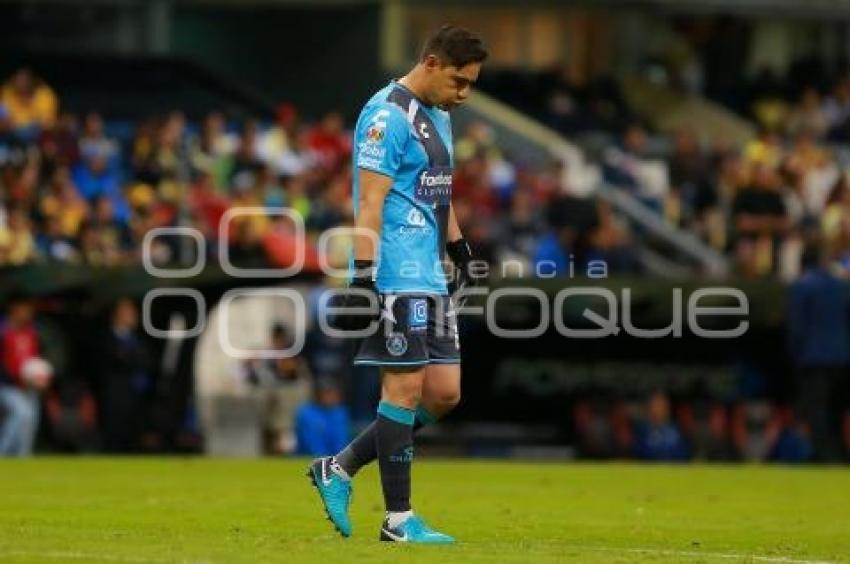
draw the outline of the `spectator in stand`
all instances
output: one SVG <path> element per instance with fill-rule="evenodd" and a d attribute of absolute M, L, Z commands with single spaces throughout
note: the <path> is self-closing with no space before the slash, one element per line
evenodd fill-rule
<path fill-rule="evenodd" d="M 574 265 L 572 252 L 575 247 L 578 235 L 571 226 L 561 226 L 544 234 L 539 240 L 532 259 L 535 273 L 540 277 L 550 278 L 557 276 L 569 276 L 573 274 Z"/>
<path fill-rule="evenodd" d="M 585 199 L 564 195 L 552 200 L 547 211 L 547 222 L 550 229 L 539 238 L 532 260 L 536 274 L 541 277 L 564 276 L 574 276 L 576 272 L 585 272 L 588 262 L 599 258 L 593 252 L 593 235 L 599 224 L 596 201 L 590 198 Z"/>
<path fill-rule="evenodd" d="M 834 88 L 831 96 L 827 98 L 823 105 L 823 109 L 830 138 L 835 139 L 836 135 L 840 135 L 840 131 L 850 118 L 850 77 L 844 76 L 838 80 Z"/>
<path fill-rule="evenodd" d="M 164 201 L 178 201 L 182 196 L 182 190 L 191 178 L 191 164 L 188 149 L 184 140 L 185 118 L 181 112 L 173 112 L 163 119 L 140 125 L 134 146 L 134 162 L 136 179 L 155 188 L 160 199 Z"/>
<path fill-rule="evenodd" d="M 308 145 L 309 132 L 304 130 L 290 132 L 290 144 L 288 148 L 282 152 L 279 156 L 275 156 L 270 162 L 274 165 L 283 176 L 291 178 L 302 177 L 309 171 L 317 167 L 319 162 L 318 155 L 311 150 Z"/>
<path fill-rule="evenodd" d="M 26 210 L 28 212 L 35 202 L 37 197 L 39 178 L 40 160 L 38 156 L 34 155 L 26 159 L 22 166 L 15 171 L 16 173 L 8 184 L 6 192 L 6 198 L 8 205 Z"/>
<path fill-rule="evenodd" d="M 216 112 L 212 112 L 204 119 L 199 135 L 191 141 L 189 151 L 191 164 L 195 177 L 202 175 L 210 175 L 213 181 L 213 186 L 219 191 L 225 192 L 233 163 L 231 156 L 236 149 L 237 141 L 234 136 L 229 134 L 225 131 L 226 125 L 223 114 Z"/>
<path fill-rule="evenodd" d="M 185 116 L 180 112 L 175 111 L 170 113 L 160 127 L 157 137 L 157 143 L 151 164 L 151 170 L 156 179 L 155 184 L 158 196 L 163 202 L 172 203 L 178 202 L 183 196 L 183 192 L 191 177 L 191 167 L 188 149 L 185 138 Z"/>
<path fill-rule="evenodd" d="M 850 171 L 845 171 L 835 184 L 827 200 L 825 208 L 820 220 L 821 235 L 828 252 L 832 254 L 834 259 L 840 258 L 837 254 L 841 252 L 843 245 L 850 230 Z"/>
<path fill-rule="evenodd" d="M 237 149 L 234 155 L 230 181 L 230 189 L 253 185 L 255 181 L 255 175 L 265 167 L 258 150 L 259 125 L 254 121 L 247 121 L 243 126 Z"/>
<path fill-rule="evenodd" d="M 329 172 L 335 172 L 341 169 L 345 162 L 351 154 L 351 136 L 344 128 L 344 122 L 342 116 L 339 112 L 328 112 L 321 120 L 318 125 L 310 131 L 307 137 L 307 145 L 318 157 L 320 166 Z"/>
<path fill-rule="evenodd" d="M 776 409 L 770 402 L 763 400 L 755 400 L 736 406 L 733 410 L 731 421 L 731 433 L 734 447 L 738 456 L 745 461 L 765 461 L 773 454 L 782 430 L 782 424 Z"/>
<path fill-rule="evenodd" d="M 72 175 L 74 183 L 82 196 L 92 205 L 99 197 L 107 197 L 111 202 L 117 219 L 123 223 L 129 221 L 129 207 L 121 187 L 119 174 L 116 170 L 110 167 L 108 156 L 96 151 L 87 155 L 83 155 L 83 159 L 75 168 Z"/>
<path fill-rule="evenodd" d="M 736 253 L 742 273 L 749 277 L 761 276 L 773 271 L 776 266 L 775 250 L 789 226 L 789 220 L 784 200 L 780 192 L 781 180 L 776 170 L 765 164 L 754 164 L 751 185 L 743 188 L 736 194 L 732 208 L 732 214 L 736 235 Z"/>
<path fill-rule="evenodd" d="M 535 205 L 534 197 L 529 189 L 518 189 L 513 192 L 507 217 L 501 223 L 501 232 L 498 237 L 502 253 L 506 255 L 503 259 L 512 260 L 517 259 L 524 260 L 533 255 L 540 232 L 540 227 L 543 222 L 542 214 L 539 206 Z"/>
<path fill-rule="evenodd" d="M 63 236 L 70 239 L 76 237 L 83 222 L 88 217 L 89 207 L 87 203 L 80 195 L 72 181 L 69 169 L 63 166 L 55 170 L 50 181 L 47 192 L 42 196 L 38 210 L 41 216 L 47 220 L 55 218 L 58 222 Z"/>
<path fill-rule="evenodd" d="M 8 109 L 0 102 L 0 166 L 7 165 L 11 165 L 19 162 L 25 160 L 26 156 L 27 145 L 15 134 Z"/>
<path fill-rule="evenodd" d="M 296 417 L 296 430 L 299 455 L 306 455 L 314 457 L 332 455 L 345 447 L 350 438 L 350 422 L 347 408 L 343 405 L 341 391 L 336 381 L 330 378 L 324 378 L 317 381 L 315 387 L 314 399 L 299 408 Z"/>
<path fill-rule="evenodd" d="M 847 378 L 850 365 L 850 291 L 845 282 L 834 275 L 821 259 L 816 247 L 811 247 L 806 254 L 804 274 L 791 286 L 788 304 L 788 345 L 795 369 L 796 392 L 798 414 L 809 425 L 816 459 L 824 461 L 837 461 L 840 457 L 839 427 L 842 408 L 836 402 L 842 385 Z"/>
<path fill-rule="evenodd" d="M 616 185 L 631 189 L 636 197 L 660 214 L 664 216 L 670 190 L 669 173 L 667 163 L 662 160 L 650 157 L 647 152 L 648 144 L 646 131 L 640 125 L 632 124 L 624 131 L 622 148 L 612 148 L 607 151 L 604 158 L 605 162 L 604 171 L 606 179 Z"/>
<path fill-rule="evenodd" d="M 15 72 L 9 80 L 0 89 L 0 101 L 9 113 L 13 127 L 17 130 L 18 134 L 28 139 L 35 139 L 38 133 L 43 129 L 48 129 L 54 125 L 58 110 L 58 100 L 52 89 L 44 82 L 33 74 L 31 70 L 24 68 Z"/>
<path fill-rule="evenodd" d="M 0 265 L 20 266 L 34 261 L 38 255 L 31 221 L 24 209 L 17 207 L 9 210 L 6 225 L 0 225 Z"/>
<path fill-rule="evenodd" d="M 45 219 L 43 232 L 37 237 L 37 248 L 41 257 L 49 262 L 61 262 L 74 263 L 79 261 L 79 254 L 72 240 L 66 236 L 62 228 L 61 220 L 56 216 L 50 216 Z"/>
<path fill-rule="evenodd" d="M 717 207 L 717 197 L 711 171 L 710 163 L 701 150 L 696 134 L 692 130 L 685 128 L 678 131 L 675 136 L 673 154 L 670 160 L 670 179 L 672 192 L 676 196 L 671 200 L 677 205 L 667 213 L 673 223 L 704 234 L 709 221 L 707 217 Z"/>
<path fill-rule="evenodd" d="M 822 213 L 829 194 L 840 175 L 840 171 L 835 161 L 834 155 L 819 145 L 813 133 L 809 131 L 803 130 L 798 133 L 783 165 L 785 172 L 793 177 L 796 191 L 801 203 L 804 222 L 816 222 Z"/>
<path fill-rule="evenodd" d="M 488 174 L 488 164 L 486 154 L 483 150 L 480 150 L 465 160 L 459 161 L 454 173 L 453 188 L 453 197 L 468 202 L 475 210 L 476 215 L 491 217 L 497 213 L 500 205 L 498 195 L 491 184 Z"/>
<path fill-rule="evenodd" d="M 228 199 L 219 193 L 216 188 L 214 176 L 210 173 L 205 172 L 199 174 L 189 193 L 188 200 L 189 209 L 193 215 L 195 226 L 209 241 L 217 241 L 220 222 L 229 205 Z"/>
<path fill-rule="evenodd" d="M 117 301 L 112 311 L 110 325 L 101 337 L 98 349 L 98 366 L 97 373 L 99 422 L 103 448 L 109 452 L 134 452 L 140 447 L 142 435 L 148 429 L 149 405 L 154 386 L 153 371 L 153 358 L 138 333 L 138 309 L 132 300 L 124 298 Z"/>
<path fill-rule="evenodd" d="M 814 86 L 808 86 L 803 89 L 798 105 L 791 112 L 786 121 L 785 127 L 788 134 L 793 136 L 805 131 L 810 133 L 819 139 L 825 136 L 830 126 L 827 114 L 823 107 L 820 94 Z"/>
<path fill-rule="evenodd" d="M 99 113 L 94 112 L 87 114 L 84 120 L 83 131 L 79 141 L 80 152 L 84 155 L 99 155 L 105 158 L 111 167 L 118 156 L 119 150 L 119 146 L 116 140 L 107 137 L 103 120 Z"/>
<path fill-rule="evenodd" d="M 727 411 L 722 402 L 713 398 L 711 393 L 705 388 L 704 383 L 700 383 L 687 402 L 680 405 L 677 410 L 677 420 L 690 447 L 694 458 L 698 460 L 728 460 L 731 454 L 729 441 Z"/>
<path fill-rule="evenodd" d="M 306 222 L 312 214 L 312 208 L 313 204 L 307 191 L 306 179 L 302 176 L 294 176 L 288 178 L 285 183 L 285 189 L 284 189 L 289 207 L 300 213 Z"/>
<path fill-rule="evenodd" d="M 0 333 L 0 345 L 2 349 L 2 372 L 0 378 L 0 455 L 26 456 L 32 453 L 38 429 L 40 416 L 40 394 L 49 386 L 52 376 L 52 367 L 40 357 L 39 335 L 34 322 L 34 307 L 31 300 L 22 296 L 13 296 L 8 299 L 7 317 Z"/>
<path fill-rule="evenodd" d="M 43 130 L 38 141 L 38 146 L 41 152 L 43 162 L 42 173 L 46 176 L 50 176 L 58 167 L 70 167 L 79 159 L 78 128 L 78 121 L 76 115 L 69 113 L 61 113 L 57 122 L 53 128 Z"/>
<path fill-rule="evenodd" d="M 777 168 L 781 163 L 784 157 L 784 150 L 781 137 L 775 130 L 768 128 L 762 128 L 757 138 L 751 141 L 744 146 L 743 156 L 748 163 L 760 165 L 773 169 Z"/>
<path fill-rule="evenodd" d="M 638 459 L 651 461 L 683 461 L 689 458 L 689 449 L 680 429 L 670 418 L 670 403 L 668 397 L 661 391 L 652 394 L 647 401 L 646 414 L 646 420 L 637 424 L 635 432 L 635 454 Z"/>
<path fill-rule="evenodd" d="M 48 394 L 45 403 L 45 413 L 51 433 L 52 443 L 62 451 L 76 453 L 90 453 L 95 451 L 98 443 L 97 430 L 97 411 L 95 398 L 81 379 L 69 378 L 58 381 Z"/>
<path fill-rule="evenodd" d="M 598 222 L 594 229 L 588 234 L 589 247 L 587 261 L 603 262 L 606 266 L 606 272 L 621 274 L 638 272 L 639 268 L 635 251 L 626 228 L 616 217 L 611 206 L 608 202 L 600 200 L 596 204 L 596 214 Z"/>
<path fill-rule="evenodd" d="M 112 200 L 105 196 L 100 196 L 94 202 L 91 223 L 100 233 L 103 248 L 108 250 L 111 256 L 113 253 L 118 261 L 122 259 L 124 254 L 129 251 L 132 243 L 127 225 L 121 221 L 113 206 Z"/>
<path fill-rule="evenodd" d="M 309 220 L 307 227 L 310 231 L 319 232 L 336 227 L 350 220 L 352 207 L 350 186 L 351 186 L 350 176 L 344 172 L 335 176 L 324 190 L 321 196 L 311 208 Z"/>
<path fill-rule="evenodd" d="M 597 459 L 618 458 L 631 456 L 634 439 L 629 419 L 628 409 L 625 403 L 612 397 L 608 394 L 601 394 L 597 393 L 588 398 L 582 399 L 576 402 L 573 409 L 574 424 L 577 436 L 578 447 L 582 457 Z"/>
<path fill-rule="evenodd" d="M 291 356 L 282 358 L 248 360 L 243 367 L 243 377 L 251 385 L 260 401 L 262 411 L 263 431 L 268 452 L 279 454 L 292 454 L 296 447 L 296 412 L 301 405 L 309 399 L 312 376 L 307 362 L 300 356 Z M 291 338 L 285 326 L 276 323 L 271 330 L 271 350 L 279 352 L 291 348 Z"/>

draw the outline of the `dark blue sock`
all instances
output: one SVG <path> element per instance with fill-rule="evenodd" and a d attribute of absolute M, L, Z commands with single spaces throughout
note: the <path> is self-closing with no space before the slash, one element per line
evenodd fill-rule
<path fill-rule="evenodd" d="M 411 484 L 411 469 L 413 458 L 413 427 L 415 420 L 415 411 L 381 401 L 378 407 L 378 414 L 375 424 L 377 453 L 382 487 L 387 511 L 398 512 L 410 510 Z"/>

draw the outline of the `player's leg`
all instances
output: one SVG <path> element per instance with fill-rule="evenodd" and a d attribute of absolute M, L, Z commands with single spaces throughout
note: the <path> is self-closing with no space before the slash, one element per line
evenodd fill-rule
<path fill-rule="evenodd" d="M 374 460 L 378 455 L 384 424 L 381 414 L 403 414 L 407 404 L 412 405 L 411 414 L 415 414 L 415 407 L 421 392 L 421 374 L 415 388 L 416 402 L 395 404 L 398 396 L 404 397 L 403 389 L 409 378 L 401 377 L 388 379 L 384 374 L 382 388 L 382 403 L 375 421 L 337 456 L 318 459 L 314 461 L 308 473 L 316 486 L 329 519 L 344 536 L 349 536 L 351 529 L 348 512 L 351 496 L 351 477 L 364 462 Z M 362 341 L 354 361 L 358 365 L 369 365 L 378 366 L 392 374 L 405 374 L 421 372 L 428 361 L 424 331 L 411 329 L 408 303 L 416 297 L 384 295 L 382 302 L 386 311 L 384 327 Z"/>
<path fill-rule="evenodd" d="M 419 420 L 424 423 L 432 422 L 455 406 L 460 398 L 460 352 L 454 313 L 448 298 L 431 297 L 426 301 L 427 313 L 421 310 L 415 317 L 425 325 L 425 342 L 429 365 L 423 369 L 423 377 L 421 389 L 421 401 L 417 404 Z M 381 530 L 381 539 L 387 541 L 433 543 L 454 543 L 454 538 L 431 529 L 419 516 L 412 515 L 405 522 L 395 525 L 390 513 Z M 379 461 L 383 463 L 380 446 L 379 445 Z"/>
<path fill-rule="evenodd" d="M 426 370 L 422 392 L 422 399 L 417 410 L 417 422 L 420 426 L 433 423 L 447 414 L 457 406 L 461 397 L 461 377 L 460 364 L 429 364 Z"/>
<path fill-rule="evenodd" d="M 382 486 L 388 518 L 392 526 L 399 524 L 412 514 L 410 502 L 410 473 L 413 457 L 413 428 L 416 410 L 420 400 L 425 372 L 423 367 L 404 369 L 394 367 L 384 369 L 382 376 L 382 390 L 375 423 L 375 442 Z"/>
<path fill-rule="evenodd" d="M 422 400 L 417 408 L 414 426 L 414 432 L 426 425 L 431 424 L 453 409 L 460 400 L 460 355 L 456 324 L 450 301 L 446 298 L 430 298 L 429 316 L 425 319 L 426 327 L 426 343 L 429 360 L 423 385 Z M 375 426 L 374 422 L 369 425 L 344 449 L 334 457 L 336 461 L 348 476 L 352 477 L 362 468 L 376 459 Z M 442 329 L 437 331 L 438 324 Z"/>
<path fill-rule="evenodd" d="M 460 400 L 460 372 L 459 365 L 435 365 L 427 365 L 423 386 L 422 398 L 416 410 L 413 430 L 414 434 L 423 427 L 434 423 L 454 408 Z M 353 477 L 363 468 L 377 459 L 376 434 L 376 423 L 373 421 L 362 430 L 360 434 L 339 453 L 333 458 L 349 477 Z"/>
<path fill-rule="evenodd" d="M 387 513 L 379 537 L 383 541 L 440 544 L 454 543 L 453 538 L 430 528 L 419 516 L 414 514 L 410 503 L 411 487 L 411 468 L 414 457 L 413 438 L 413 427 L 416 417 L 416 409 L 420 404 L 423 385 L 428 368 L 421 367 L 407 372 L 385 371 L 382 383 L 382 396 L 375 425 L 375 432 L 379 467 Z"/>
<path fill-rule="evenodd" d="M 456 313 L 451 298 L 446 295 L 430 299 L 427 347 L 429 361 L 423 386 L 423 397 L 416 418 L 424 424 L 433 423 L 456 407 L 461 397 L 461 372 L 460 367 L 461 355 Z"/>

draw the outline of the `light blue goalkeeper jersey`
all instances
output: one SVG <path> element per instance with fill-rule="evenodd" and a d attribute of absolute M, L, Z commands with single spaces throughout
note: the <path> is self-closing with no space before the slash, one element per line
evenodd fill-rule
<path fill-rule="evenodd" d="M 452 183 L 452 135 L 449 114 L 436 107 L 425 105 L 408 89 L 396 82 L 392 82 L 371 97 L 361 112 L 354 131 L 353 188 L 354 214 L 358 213 L 359 184 L 358 169 L 367 169 L 393 178 L 392 186 L 384 202 L 376 285 L 380 293 L 419 293 L 447 295 L 446 279 L 442 264 L 448 225 Z"/>

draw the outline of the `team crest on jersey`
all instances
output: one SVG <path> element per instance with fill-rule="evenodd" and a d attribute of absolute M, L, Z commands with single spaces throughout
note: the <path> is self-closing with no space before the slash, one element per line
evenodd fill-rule
<path fill-rule="evenodd" d="M 379 127 L 377 124 L 373 126 L 368 128 L 366 134 L 366 138 L 368 142 L 373 143 L 379 143 L 383 141 L 385 135 L 385 131 L 383 127 Z"/>
<path fill-rule="evenodd" d="M 387 338 L 386 345 L 387 350 L 391 355 L 396 357 L 404 355 L 408 349 L 408 345 L 407 340 L 403 334 L 398 333 L 394 333 Z"/>

